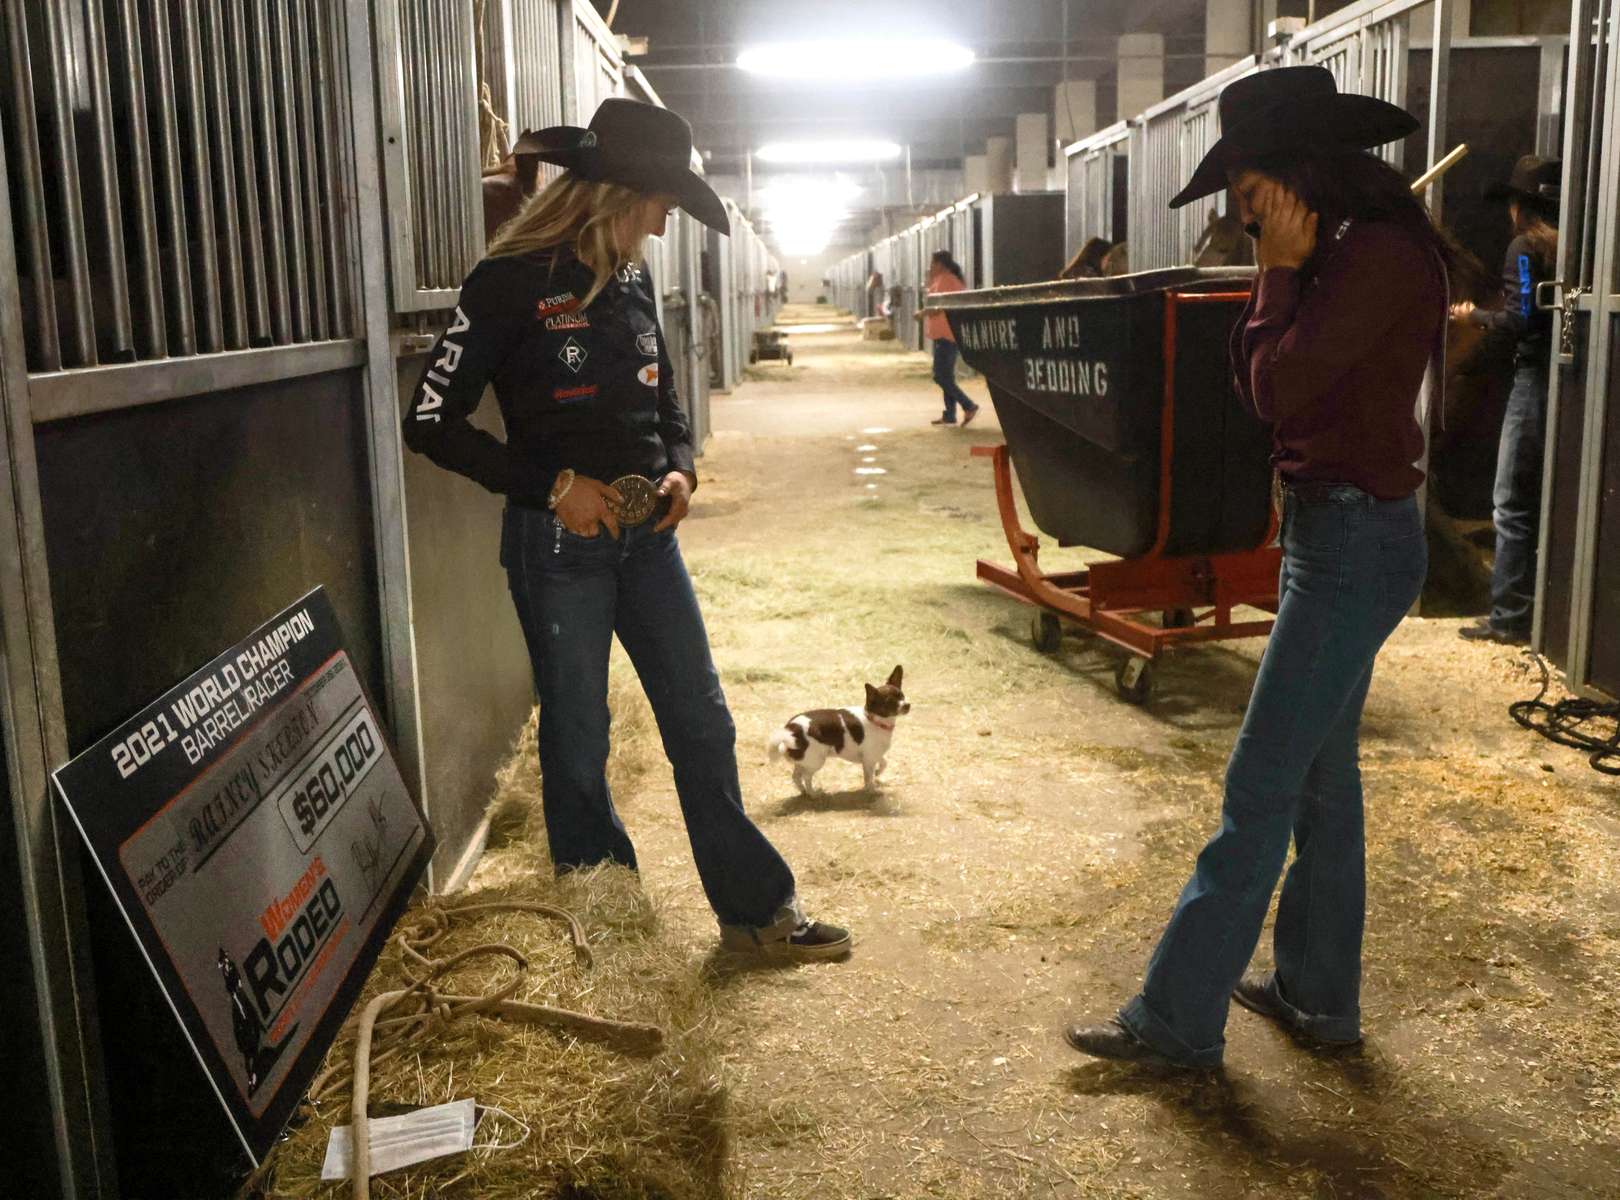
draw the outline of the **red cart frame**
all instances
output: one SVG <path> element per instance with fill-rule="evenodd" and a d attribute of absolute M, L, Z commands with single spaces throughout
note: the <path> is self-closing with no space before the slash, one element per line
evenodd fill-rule
<path fill-rule="evenodd" d="M 1262 544 L 1248 550 L 1208 556 L 1169 556 L 1163 553 L 1170 534 L 1169 498 L 1173 470 L 1174 370 L 1179 305 L 1248 300 L 1247 292 L 1197 293 L 1170 292 L 1166 294 L 1164 341 L 1166 370 L 1161 418 L 1160 499 L 1155 543 L 1144 555 L 1091 565 L 1090 569 L 1046 575 L 1040 570 L 1038 538 L 1022 528 L 1017 514 L 1009 452 L 1005 445 L 974 447 L 972 456 L 992 459 L 999 514 L 1014 561 L 1013 568 L 980 559 L 976 576 L 1014 598 L 1039 609 L 1032 632 L 1037 647 L 1050 653 L 1058 649 L 1063 619 L 1075 623 L 1131 652 L 1116 678 L 1122 694 L 1132 702 L 1144 702 L 1151 689 L 1150 663 L 1162 654 L 1190 644 L 1267 635 L 1273 620 L 1235 621 L 1232 611 L 1241 604 L 1275 613 L 1281 552 L 1275 544 L 1278 522 L 1275 505 Z M 1161 614 L 1162 623 L 1152 625 L 1137 618 L 1148 611 Z"/>

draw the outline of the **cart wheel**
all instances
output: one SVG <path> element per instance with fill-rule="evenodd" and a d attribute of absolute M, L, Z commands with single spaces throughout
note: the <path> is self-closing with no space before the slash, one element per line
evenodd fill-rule
<path fill-rule="evenodd" d="M 1162 614 L 1162 627 L 1167 629 L 1174 628 L 1184 628 L 1193 626 L 1195 622 L 1193 610 L 1186 608 L 1165 609 Z"/>
<path fill-rule="evenodd" d="M 749 362 L 751 365 L 756 364 L 759 362 L 758 350 L 751 350 L 749 354 Z"/>
<path fill-rule="evenodd" d="M 793 363 L 793 357 L 791 352 L 789 352 L 786 357 L 786 362 L 789 367 L 791 367 Z"/>
<path fill-rule="evenodd" d="M 1115 673 L 1116 685 L 1122 698 L 1135 705 L 1145 705 L 1151 696 L 1154 684 L 1154 668 L 1150 660 L 1135 655 L 1121 661 Z"/>
<path fill-rule="evenodd" d="M 1055 654 L 1060 650 L 1062 641 L 1062 624 L 1058 617 L 1050 612 L 1038 611 L 1031 617 L 1030 635 L 1034 647 L 1043 654 Z"/>

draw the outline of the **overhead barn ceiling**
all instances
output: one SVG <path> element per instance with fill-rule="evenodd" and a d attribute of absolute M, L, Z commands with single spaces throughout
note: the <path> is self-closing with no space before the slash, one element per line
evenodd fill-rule
<path fill-rule="evenodd" d="M 1158 32 L 1166 35 L 1166 87 L 1173 91 L 1203 76 L 1203 0 L 868 0 L 863 4 L 840 0 L 620 0 L 614 18 L 614 32 L 648 39 L 649 52 L 636 60 L 666 103 L 688 117 L 716 172 L 734 172 L 747 150 L 775 140 L 867 135 L 885 138 L 910 147 L 913 167 L 959 166 L 964 155 L 981 152 L 986 137 L 1011 134 L 1018 113 L 1051 111 L 1054 85 L 1066 78 L 1098 80 L 1100 117 L 1111 120 L 1117 36 L 1126 32 Z M 968 45 L 979 60 L 963 72 L 926 80 L 832 86 L 822 82 L 777 80 L 746 74 L 734 66 L 741 47 L 761 41 L 891 35 L 939 37 Z M 605 13 L 612 0 L 596 0 Z"/>

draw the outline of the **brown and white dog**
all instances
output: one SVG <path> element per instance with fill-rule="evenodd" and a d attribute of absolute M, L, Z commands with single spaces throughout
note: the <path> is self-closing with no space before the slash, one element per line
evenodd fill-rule
<path fill-rule="evenodd" d="M 878 688 L 867 683 L 865 709 L 848 708 L 811 710 L 797 715 L 771 736 L 767 745 L 772 761 L 785 757 L 794 764 L 794 781 L 804 795 L 814 795 L 813 777 L 831 756 L 862 764 L 866 791 L 875 790 L 877 777 L 884 768 L 898 718 L 911 710 L 902 690 L 902 668 L 897 665 L 884 685 Z"/>

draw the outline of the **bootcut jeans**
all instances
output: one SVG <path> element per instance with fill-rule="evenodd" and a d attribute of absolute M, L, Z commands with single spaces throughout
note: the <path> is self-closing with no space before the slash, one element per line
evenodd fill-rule
<path fill-rule="evenodd" d="M 1357 734 L 1375 656 L 1419 595 L 1428 564 L 1424 527 L 1414 498 L 1381 501 L 1350 485 L 1316 485 L 1307 501 L 1296 488 L 1285 491 L 1278 612 L 1227 771 L 1221 827 L 1201 852 L 1148 966 L 1141 992 L 1121 1009 L 1120 1019 L 1137 1037 L 1173 1061 L 1208 1068 L 1221 1063 L 1230 996 L 1252 956 L 1292 838 L 1296 856 L 1283 884 L 1274 934 L 1274 993 L 1297 1026 L 1327 1040 L 1352 1041 L 1360 1036 L 1360 966 L 1365 907 L 1363 799 Z"/>
<path fill-rule="evenodd" d="M 637 869 L 635 851 L 614 806 L 606 776 L 610 731 L 608 699 L 609 657 L 614 634 L 624 646 L 651 705 L 673 776 L 697 869 L 708 900 L 722 925 L 780 934 L 801 919 L 789 866 L 744 811 L 735 755 L 735 730 L 712 658 L 698 603 L 673 530 L 655 533 L 653 520 L 623 530 L 616 540 L 604 528 L 593 538 L 573 534 L 550 512 L 510 506 L 503 517 L 501 556 L 530 656 L 540 708 L 539 741 L 543 812 L 553 861 L 558 873 L 610 861 Z"/>
<path fill-rule="evenodd" d="M 933 341 L 933 361 L 932 376 L 935 383 L 942 389 L 944 401 L 943 419 L 953 424 L 956 420 L 956 408 L 960 404 L 965 414 L 975 411 L 978 407 L 959 386 L 956 377 L 956 365 L 959 353 L 957 343 L 947 338 L 938 338 Z"/>
<path fill-rule="evenodd" d="M 1528 636 L 1532 629 L 1543 466 L 1544 429 L 1548 386 L 1548 367 L 1522 363 L 1517 369 L 1504 416 L 1493 493 L 1493 522 L 1496 533 L 1489 624 L 1501 633 Z"/>

